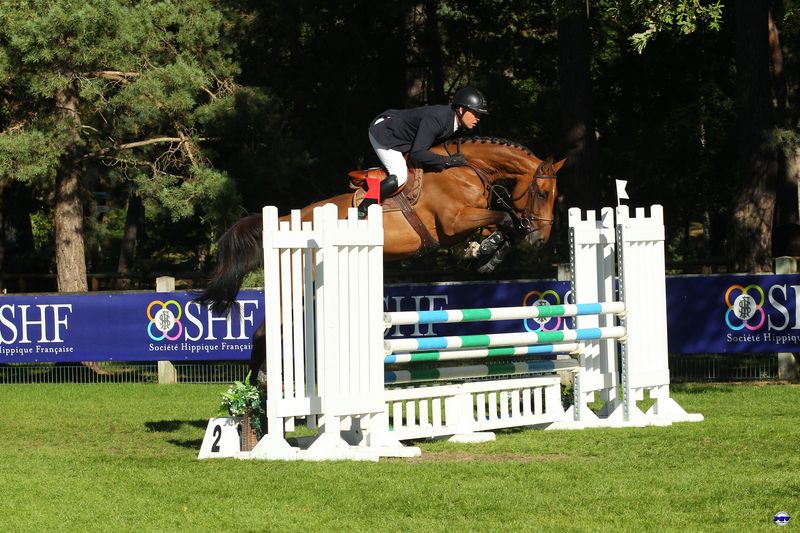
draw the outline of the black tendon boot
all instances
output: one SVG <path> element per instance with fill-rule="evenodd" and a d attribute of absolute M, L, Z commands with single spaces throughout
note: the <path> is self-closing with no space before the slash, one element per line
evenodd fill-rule
<path fill-rule="evenodd" d="M 380 190 L 379 192 L 381 201 L 395 193 L 399 187 L 396 175 L 391 174 L 384 179 L 380 184 Z M 363 219 L 367 217 L 367 211 L 368 207 L 377 202 L 371 198 L 366 198 L 358 205 L 358 218 Z"/>

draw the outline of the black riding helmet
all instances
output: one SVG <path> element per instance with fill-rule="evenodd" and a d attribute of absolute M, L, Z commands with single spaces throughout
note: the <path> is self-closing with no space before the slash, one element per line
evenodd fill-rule
<path fill-rule="evenodd" d="M 452 106 L 454 109 L 459 106 L 464 107 L 474 112 L 482 114 L 488 114 L 488 107 L 486 99 L 482 93 L 477 89 L 473 87 L 463 87 L 456 92 L 452 102 Z"/>

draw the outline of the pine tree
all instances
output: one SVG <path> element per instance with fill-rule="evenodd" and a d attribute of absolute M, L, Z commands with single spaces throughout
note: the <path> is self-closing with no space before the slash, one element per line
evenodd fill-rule
<path fill-rule="evenodd" d="M 85 291 L 87 287 L 83 216 L 90 179 L 108 186 L 115 182 L 140 199 L 169 210 L 174 221 L 191 217 L 199 206 L 231 192 L 227 176 L 210 166 L 205 131 L 220 114 L 230 109 L 237 89 L 232 80 L 238 71 L 225 36 L 224 16 L 216 2 L 205 0 L 134 1 L 130 0 L 12 0 L 0 3 L 0 183 L 18 180 L 48 193 L 53 199 L 58 287 L 60 291 Z"/>

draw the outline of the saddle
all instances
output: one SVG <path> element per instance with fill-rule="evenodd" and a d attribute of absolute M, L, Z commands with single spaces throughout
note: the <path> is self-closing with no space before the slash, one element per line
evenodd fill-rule
<path fill-rule="evenodd" d="M 407 180 L 392 196 L 381 201 L 384 211 L 392 211 L 402 209 L 395 198 L 403 193 L 406 199 L 411 206 L 415 205 L 419 198 L 421 191 L 423 170 L 410 168 L 408 173 Z M 350 180 L 350 188 L 355 190 L 353 198 L 353 207 L 357 207 L 363 199 L 366 193 L 366 182 L 367 178 L 383 181 L 388 175 L 385 169 L 378 167 L 374 167 L 364 170 L 353 170 L 348 173 Z"/>
<path fill-rule="evenodd" d="M 409 168 L 406 184 L 402 186 L 390 197 L 381 201 L 384 212 L 401 211 L 411 226 L 421 238 L 421 246 L 416 255 L 423 255 L 438 248 L 439 244 L 420 220 L 413 207 L 420 198 L 423 182 L 423 169 Z M 353 170 L 348 173 L 350 180 L 350 188 L 355 189 L 351 206 L 356 207 L 364 200 L 366 193 L 366 182 L 367 178 L 373 179 L 377 178 L 383 181 L 388 175 L 385 169 L 378 167 L 374 167 L 363 170 Z"/>

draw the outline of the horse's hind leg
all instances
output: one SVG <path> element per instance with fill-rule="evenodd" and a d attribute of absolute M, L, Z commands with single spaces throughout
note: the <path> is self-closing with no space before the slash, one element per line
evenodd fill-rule
<path fill-rule="evenodd" d="M 250 360 L 250 383 L 254 385 L 261 383 L 266 383 L 266 347 L 265 322 L 262 322 L 253 334 L 251 355 Z"/>

